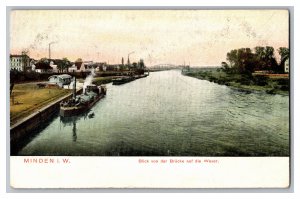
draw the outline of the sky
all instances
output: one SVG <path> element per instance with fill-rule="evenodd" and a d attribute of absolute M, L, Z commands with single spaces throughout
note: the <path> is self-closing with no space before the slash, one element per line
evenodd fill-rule
<path fill-rule="evenodd" d="M 147 67 L 162 64 L 173 64 L 177 65 L 188 64 L 192 66 L 218 66 L 222 61 L 226 61 L 226 55 L 229 50 L 246 47 L 253 48 L 257 46 L 273 46 L 275 50 L 281 47 L 289 47 L 289 15 L 287 10 L 13 10 L 10 17 L 10 54 L 19 54 L 26 48 L 29 52 L 29 56 L 36 59 L 48 57 L 48 47 L 51 42 L 51 58 L 61 58 L 66 57 L 72 61 L 81 58 L 86 61 L 105 62 L 112 64 L 121 63 L 122 56 L 126 62 L 129 53 L 131 62 L 143 59 Z"/>

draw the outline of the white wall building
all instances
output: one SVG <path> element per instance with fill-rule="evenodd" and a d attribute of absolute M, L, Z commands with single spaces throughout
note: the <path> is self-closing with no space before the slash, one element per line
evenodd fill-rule
<path fill-rule="evenodd" d="M 69 75 L 67 74 L 64 74 L 60 75 L 53 75 L 48 78 L 49 80 L 49 84 L 59 85 L 57 86 L 62 87 L 65 85 L 69 85 L 71 83 L 72 79 L 73 78 Z"/>
<path fill-rule="evenodd" d="M 30 60 L 29 56 L 25 55 L 24 56 L 22 55 L 11 55 L 10 58 L 10 68 L 11 70 L 26 71 L 31 70 L 31 67 Z"/>
<path fill-rule="evenodd" d="M 54 73 L 57 73 L 58 71 L 57 65 L 53 63 L 55 62 L 51 61 L 50 62 L 50 67 L 52 67 Z"/>
<path fill-rule="evenodd" d="M 287 61 L 284 62 L 284 71 L 285 73 L 289 73 L 289 58 L 285 60 Z"/>
<path fill-rule="evenodd" d="M 72 66 L 68 68 L 68 72 L 78 72 L 77 67 L 74 63 Z"/>

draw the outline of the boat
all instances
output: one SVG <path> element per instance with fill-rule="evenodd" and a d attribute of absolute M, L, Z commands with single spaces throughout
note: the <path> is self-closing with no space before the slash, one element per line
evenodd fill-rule
<path fill-rule="evenodd" d="M 119 85 L 127 83 L 132 81 L 136 79 L 132 76 L 123 76 L 125 77 L 120 77 L 112 80 L 112 84 L 115 85 Z"/>
<path fill-rule="evenodd" d="M 119 85 L 127 83 L 135 80 L 138 79 L 146 77 L 150 74 L 149 73 L 147 74 L 143 74 L 131 76 L 125 76 L 113 79 L 112 82 L 113 85 Z"/>
<path fill-rule="evenodd" d="M 140 75 L 135 75 L 134 78 L 137 79 L 143 78 L 148 76 L 148 74 L 142 74 Z"/>
<path fill-rule="evenodd" d="M 106 88 L 104 85 L 98 86 L 93 84 L 87 85 L 82 94 L 78 95 L 76 95 L 76 83 L 74 83 L 73 90 L 73 96 L 69 100 L 63 101 L 60 104 L 60 116 L 64 117 L 68 117 L 78 115 L 83 113 L 90 109 L 93 106 L 101 99 L 106 95 Z M 73 82 L 76 82 L 76 78 L 75 81 Z"/>

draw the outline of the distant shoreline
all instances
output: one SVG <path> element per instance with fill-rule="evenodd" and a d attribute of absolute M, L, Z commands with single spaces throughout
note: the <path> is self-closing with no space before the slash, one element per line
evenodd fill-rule
<path fill-rule="evenodd" d="M 192 69 L 189 71 L 183 71 L 182 74 L 187 76 L 192 77 L 203 80 L 206 80 L 221 85 L 225 85 L 233 89 L 234 89 L 246 92 L 263 92 L 269 94 L 277 94 L 287 96 L 289 95 L 289 78 L 284 77 L 284 78 L 280 77 L 272 78 L 262 75 L 257 75 L 250 77 L 244 75 L 232 74 L 227 74 L 219 69 L 215 68 L 213 69 Z"/>

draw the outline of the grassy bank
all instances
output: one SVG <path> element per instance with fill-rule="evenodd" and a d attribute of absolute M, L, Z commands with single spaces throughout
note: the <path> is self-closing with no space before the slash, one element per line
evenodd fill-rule
<path fill-rule="evenodd" d="M 106 84 L 112 82 L 112 79 L 116 78 L 118 76 L 108 76 L 106 77 L 94 77 L 93 80 L 93 84 L 99 85 L 104 84 Z M 82 83 L 84 82 L 84 79 L 80 79 L 79 82 Z"/>
<path fill-rule="evenodd" d="M 31 83 L 33 84 L 16 84 L 12 92 L 12 96 L 10 98 L 10 123 L 13 124 L 24 118 L 52 102 L 70 93 L 71 91 L 66 89 L 52 88 L 38 88 L 37 84 Z"/>
<path fill-rule="evenodd" d="M 72 92 L 72 90 L 56 88 L 40 88 L 34 83 L 23 83 L 21 84 L 15 84 L 12 94 L 10 98 L 10 124 L 12 125 L 24 118 L 54 101 Z M 95 77 L 92 82 L 97 85 L 104 84 L 111 82 L 115 76 L 111 76 L 107 77 Z M 85 81 L 82 78 L 80 81 L 81 82 Z"/>
<path fill-rule="evenodd" d="M 104 84 L 112 82 L 112 79 L 116 77 L 113 76 L 110 76 L 106 77 L 96 77 L 93 79 L 93 83 L 97 85 Z"/>
<path fill-rule="evenodd" d="M 217 84 L 226 85 L 230 87 L 244 91 L 251 92 L 255 91 L 260 92 L 265 92 L 270 94 L 274 94 L 289 95 L 289 78 L 285 75 L 280 76 L 280 75 L 275 76 L 259 75 L 254 75 L 256 74 L 251 75 L 233 74 L 228 74 L 224 72 L 220 69 L 215 68 L 209 69 L 192 69 L 189 71 L 182 73 L 185 75 L 196 78 L 206 80 L 217 83 Z"/>

